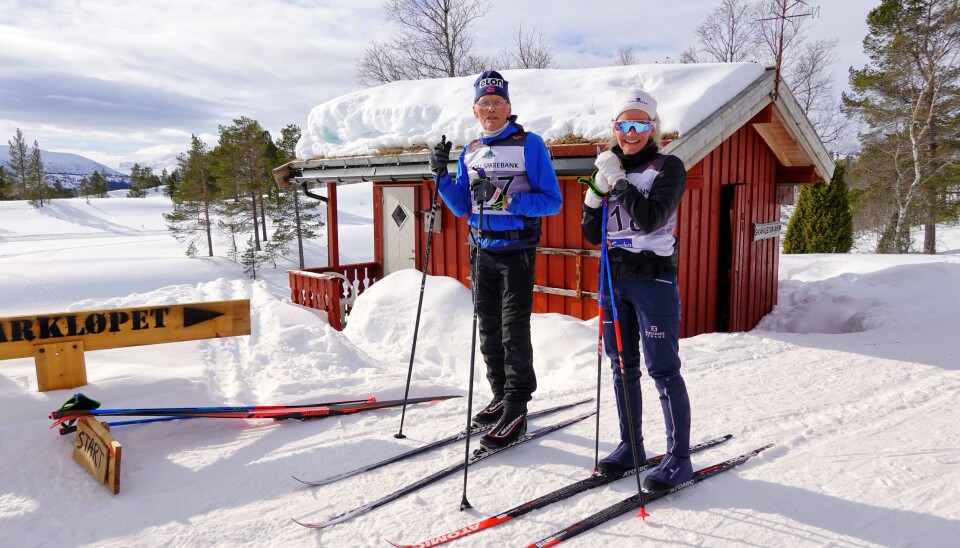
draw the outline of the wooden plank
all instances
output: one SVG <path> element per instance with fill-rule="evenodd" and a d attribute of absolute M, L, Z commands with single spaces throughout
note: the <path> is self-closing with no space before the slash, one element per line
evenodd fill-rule
<path fill-rule="evenodd" d="M 100 483 L 105 485 L 114 495 L 118 494 L 120 489 L 121 455 L 122 445 L 111 436 L 108 426 L 97 421 L 94 417 L 85 416 L 78 419 L 76 436 L 74 441 L 73 458 Z"/>
<path fill-rule="evenodd" d="M 34 346 L 81 340 L 86 351 L 250 334 L 250 300 L 234 300 L 199 303 L 159 305 L 132 308 L 71 312 L 30 316 L 0 318 L 0 359 L 30 357 L 34 356 Z"/>
<path fill-rule="evenodd" d="M 42 392 L 53 390 L 75 388 L 87 384 L 84 356 L 84 341 L 79 340 L 63 341 L 54 343 L 37 345 L 33 346 L 35 364 L 38 382 L 38 390 Z"/>

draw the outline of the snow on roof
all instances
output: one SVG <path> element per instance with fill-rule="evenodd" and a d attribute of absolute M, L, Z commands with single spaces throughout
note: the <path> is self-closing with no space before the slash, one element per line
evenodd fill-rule
<path fill-rule="evenodd" d="M 658 64 L 576 69 L 521 69 L 500 71 L 508 83 L 513 112 L 522 126 L 547 140 L 573 134 L 588 138 L 604 138 L 609 134 L 613 100 L 629 87 L 639 86 L 657 98 L 663 132 L 677 131 L 682 135 L 736 96 L 764 73 L 762 65 L 750 63 L 711 63 L 707 64 Z M 444 135 L 458 147 L 476 138 L 479 128 L 471 110 L 474 94 L 473 83 L 476 76 L 464 77 L 395 82 L 346 94 L 314 107 L 296 149 L 297 158 L 303 159 L 370 154 L 387 147 L 432 147 Z"/>

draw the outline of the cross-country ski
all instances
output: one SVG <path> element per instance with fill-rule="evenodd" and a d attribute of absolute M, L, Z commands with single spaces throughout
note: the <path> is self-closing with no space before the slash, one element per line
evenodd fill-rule
<path fill-rule="evenodd" d="M 320 480 L 305 480 L 295 477 L 294 479 L 306 485 L 313 486 L 319 486 L 326 485 L 403 460 L 464 439 L 464 432 L 440 439 L 425 445 L 365 466 Z M 530 413 L 529 419 L 545 416 L 555 412 L 593 401 L 592 399 L 584 399 L 578 401 Z M 470 437 L 488 431 L 494 426 L 491 425 L 472 427 L 470 431 Z"/>
<path fill-rule="evenodd" d="M 773 446 L 771 444 L 694 472 L 693 478 L 664 491 L 651 492 L 632 496 L 597 512 L 547 537 L 531 544 L 526 548 L 545 548 L 557 545 L 564 541 L 574 537 L 632 510 L 643 507 L 647 504 L 710 478 L 735 467 Z"/>
<path fill-rule="evenodd" d="M 493 527 L 519 517 L 533 511 L 550 505 L 588 490 L 608 484 L 623 478 L 631 476 L 635 473 L 634 469 L 630 469 L 620 474 L 613 476 L 594 474 L 589 477 L 523 503 L 515 507 L 493 516 L 450 532 L 439 535 L 424 541 L 412 544 L 401 544 L 386 540 L 390 544 L 398 548 L 417 548 L 438 546 Z M 730 439 L 732 435 L 728 435 L 703 442 L 691 447 L 691 453 L 699 452 L 716 446 Z M 663 455 L 659 455 L 648 459 L 639 468 L 640 472 L 654 467 L 661 462 Z"/>
<path fill-rule="evenodd" d="M 347 512 L 342 513 L 319 522 L 309 522 L 293 519 L 296 523 L 305 527 L 315 529 L 321 529 L 365 514 L 399 498 L 451 475 L 456 472 L 463 469 L 465 463 L 459 462 L 444 469 L 429 475 L 415 482 L 393 492 L 379 499 Z M 507 446 L 495 450 L 479 449 L 475 450 L 469 460 L 468 465 L 484 460 L 524 443 L 541 437 L 581 421 L 595 414 L 589 413 L 574 417 L 546 427 L 541 428 L 523 435 Z"/>

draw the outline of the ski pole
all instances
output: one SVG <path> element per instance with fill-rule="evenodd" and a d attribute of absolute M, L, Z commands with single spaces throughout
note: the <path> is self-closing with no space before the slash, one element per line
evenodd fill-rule
<path fill-rule="evenodd" d="M 173 416 L 169 417 L 156 417 L 144 419 L 140 419 L 104 422 L 106 423 L 103 423 L 111 427 L 124 425 L 141 424 L 155 422 L 160 422 L 178 420 L 184 420 L 200 417 L 188 416 L 178 417 Z M 77 426 L 74 424 L 69 424 L 64 423 L 59 430 L 61 435 L 65 435 L 73 432 L 77 430 Z"/>
<path fill-rule="evenodd" d="M 480 256 L 483 233 L 483 220 L 484 202 L 479 202 L 479 208 L 475 246 L 474 269 L 472 283 L 473 313 L 468 393 L 466 427 L 465 431 L 469 433 L 471 426 L 472 406 L 478 321 L 478 314 L 477 291 L 479 278 Z M 467 499 L 468 468 L 470 453 L 470 436 L 465 436 L 465 449 L 462 499 L 460 505 L 460 511 L 473 507 Z M 485 171 L 481 168 L 471 168 L 477 171 L 480 177 L 486 178 Z"/>
<path fill-rule="evenodd" d="M 321 407 L 359 403 L 373 403 L 377 401 L 375 396 L 368 398 L 309 404 L 283 405 L 239 406 L 204 407 L 133 408 L 107 409 L 70 409 L 54 411 L 50 415 L 50 419 L 57 419 L 68 416 L 80 416 L 85 415 L 98 416 L 121 415 L 173 415 L 189 413 L 226 413 L 230 414 L 248 412 L 277 411 L 288 409 L 311 407 Z"/>
<path fill-rule="evenodd" d="M 638 498 L 643 495 L 638 466 L 638 457 L 636 449 L 636 439 L 629 393 L 627 389 L 626 368 L 623 358 L 623 348 L 621 332 L 615 297 L 608 253 L 603 252 L 606 263 L 606 273 L 616 341 L 618 359 L 621 375 L 621 386 L 624 398 L 624 403 L 627 413 L 628 425 L 632 456 L 634 461 L 635 476 L 638 490 Z M 602 204 L 602 211 L 604 226 L 608 212 L 607 197 L 604 197 Z M 604 249 L 608 249 L 608 238 L 605 230 L 602 235 L 602 241 Z"/>
<path fill-rule="evenodd" d="M 434 225 L 438 211 L 438 199 L 439 177 L 435 175 L 430 218 L 422 276 L 411 349 L 407 375 L 399 431 L 393 436 L 398 439 L 407 438 L 403 433 L 403 428 L 405 417 L 406 403 L 409 393 L 417 343 L 419 326 L 420 322 L 431 249 L 434 230 Z M 442 135 L 441 144 L 446 145 L 445 135 Z"/>
<path fill-rule="evenodd" d="M 594 472 L 597 472 L 599 463 L 600 410 L 600 404 L 602 373 L 603 341 L 604 303 L 605 279 L 604 281 L 606 256 L 606 246 L 601 244 L 598 283 L 598 320 L 597 365 L 597 407 L 596 424 L 595 447 L 595 463 Z M 601 234 L 605 234 L 607 221 L 605 213 L 601 221 Z"/>

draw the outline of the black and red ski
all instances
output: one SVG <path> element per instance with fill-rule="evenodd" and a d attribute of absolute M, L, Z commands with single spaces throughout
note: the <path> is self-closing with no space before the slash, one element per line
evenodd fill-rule
<path fill-rule="evenodd" d="M 365 514 L 373 510 L 452 474 L 464 468 L 465 463 L 461 461 L 423 478 L 377 500 L 319 522 L 312 523 L 304 522 L 294 519 L 293 521 L 302 526 L 314 529 L 321 529 Z M 482 448 L 475 450 L 468 460 L 468 466 L 528 441 L 541 437 L 592 416 L 596 412 L 591 412 L 527 433 L 505 447 L 491 450 Z"/>
<path fill-rule="evenodd" d="M 320 480 L 310 481 L 301 479 L 294 476 L 294 479 L 308 486 L 319 486 L 326 485 L 376 469 L 429 451 L 457 441 L 461 441 L 466 437 L 462 430 L 458 433 L 372 464 L 366 465 L 354 470 L 346 472 Z M 593 401 L 591 397 L 583 400 L 529 413 L 528 419 L 536 418 Z M 470 429 L 470 436 L 472 436 L 486 432 L 493 428 L 494 424 L 474 427 Z"/>
<path fill-rule="evenodd" d="M 424 548 L 438 546 L 490 528 L 585 491 L 608 484 L 635 474 L 635 469 L 630 469 L 621 474 L 612 476 L 595 474 L 587 478 L 568 485 L 493 516 L 464 527 L 415 544 L 400 544 L 387 540 L 388 543 L 397 548 Z M 719 445 L 733 436 L 730 434 L 700 443 L 691 447 L 689 452 L 694 453 Z M 648 459 L 638 467 L 640 472 L 657 466 L 663 458 L 663 454 Z"/>
<path fill-rule="evenodd" d="M 739 465 L 772 446 L 771 444 L 694 472 L 693 478 L 670 489 L 634 495 L 618 503 L 612 505 L 554 534 L 527 546 L 527 548 L 545 548 L 554 546 L 632 510 L 645 507 L 648 503 L 705 480 Z M 646 513 L 641 511 L 640 516 L 646 518 Z"/>

